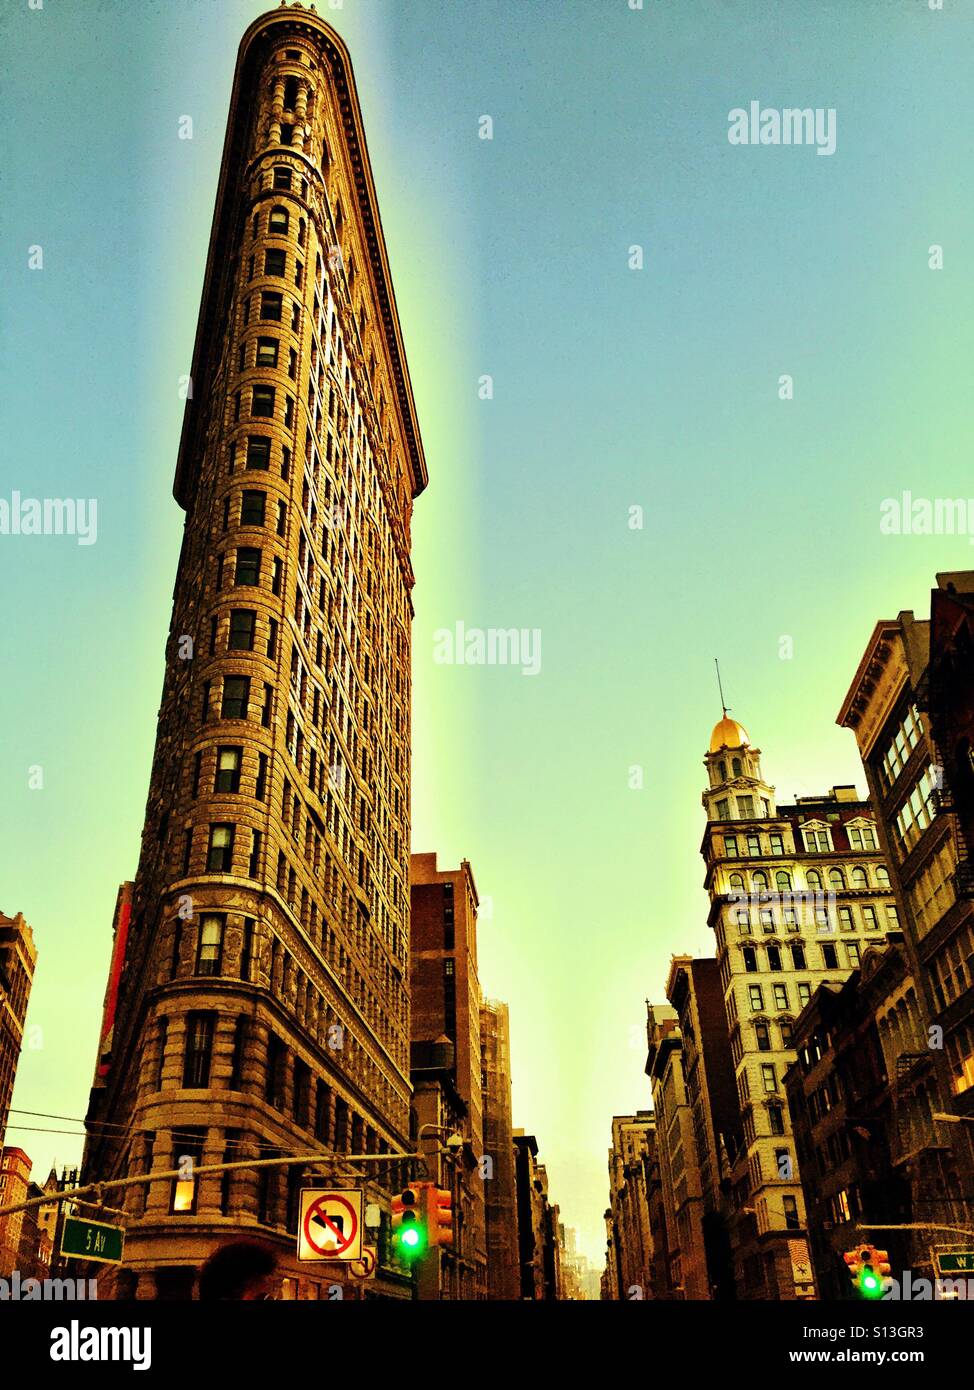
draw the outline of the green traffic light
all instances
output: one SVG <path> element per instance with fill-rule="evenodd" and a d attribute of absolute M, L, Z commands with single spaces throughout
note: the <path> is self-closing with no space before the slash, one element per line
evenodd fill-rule
<path fill-rule="evenodd" d="M 874 1297 L 882 1293 L 882 1282 L 872 1271 L 864 1271 L 860 1280 L 860 1289 L 864 1296 L 869 1297 Z"/>
<path fill-rule="evenodd" d="M 401 1238 L 402 1242 L 405 1246 L 413 1248 L 419 1246 L 419 1232 L 414 1229 L 403 1231 Z"/>

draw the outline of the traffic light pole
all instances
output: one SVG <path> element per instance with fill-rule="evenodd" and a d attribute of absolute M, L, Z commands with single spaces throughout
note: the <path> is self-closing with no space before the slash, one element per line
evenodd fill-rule
<path fill-rule="evenodd" d="M 947 1231 L 962 1234 L 968 1236 L 974 1236 L 974 1227 L 968 1227 L 925 1222 L 918 1223 L 892 1224 L 857 1223 L 853 1229 L 865 1231 Z"/>
<path fill-rule="evenodd" d="M 119 1179 L 104 1180 L 8 1206 L 0 1207 L 0 1217 L 40 1207 L 48 1207 L 74 1201 L 93 1195 L 96 1200 L 86 1205 L 103 1206 L 101 1196 L 106 1191 L 136 1186 L 147 1186 L 158 1181 L 192 1178 L 245 1169 L 250 1170 L 298 1165 L 311 1166 L 342 1166 L 354 1163 L 379 1163 L 422 1158 L 423 1154 L 393 1150 L 382 1154 L 324 1154 L 320 1152 L 309 1154 L 194 1166 L 190 1173 L 179 1168 Z"/>

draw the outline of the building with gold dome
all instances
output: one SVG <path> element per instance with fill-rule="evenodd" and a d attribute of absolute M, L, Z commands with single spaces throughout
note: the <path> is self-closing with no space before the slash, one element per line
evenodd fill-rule
<path fill-rule="evenodd" d="M 785 1072 L 796 1058 L 792 1045 L 793 1022 L 821 983 L 840 983 L 856 968 L 867 945 L 880 944 L 899 923 L 870 801 L 860 798 L 854 786 L 836 786 L 826 793 L 780 804 L 762 772 L 760 750 L 725 709 L 711 736 L 705 762 L 708 780 L 702 799 L 708 817 L 702 844 L 710 911 L 744 1136 L 743 1150 L 723 1174 L 730 1191 L 728 1223 L 739 1298 L 789 1300 L 816 1296 L 807 1246 L 804 1201 L 784 1087 Z"/>

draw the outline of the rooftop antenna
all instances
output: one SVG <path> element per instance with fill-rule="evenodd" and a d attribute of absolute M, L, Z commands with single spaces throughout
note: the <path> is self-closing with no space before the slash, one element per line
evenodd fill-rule
<path fill-rule="evenodd" d="M 715 658 L 715 666 L 717 674 L 718 685 L 723 713 L 724 718 L 726 718 L 728 714 L 728 707 L 725 705 L 719 668 L 719 664 L 718 659 Z"/>

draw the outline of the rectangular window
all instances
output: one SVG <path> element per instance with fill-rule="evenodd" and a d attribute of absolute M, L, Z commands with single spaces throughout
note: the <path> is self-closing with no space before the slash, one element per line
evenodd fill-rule
<path fill-rule="evenodd" d="M 805 982 L 800 982 L 797 987 L 800 1006 L 804 1006 L 809 1002 L 811 995 L 811 987 L 809 983 Z"/>
<path fill-rule="evenodd" d="M 196 972 L 198 975 L 213 976 L 219 975 L 222 961 L 223 942 L 225 918 L 218 915 L 203 915 L 200 922 Z"/>
<path fill-rule="evenodd" d="M 270 465 L 270 438 L 265 436 L 249 436 L 248 441 L 248 446 L 246 464 L 246 469 L 257 470 L 268 470 Z"/>
<path fill-rule="evenodd" d="M 260 753 L 258 756 L 258 772 L 255 784 L 255 798 L 260 801 L 264 801 L 266 794 L 266 781 L 268 760 L 266 754 Z"/>
<path fill-rule="evenodd" d="M 865 931 L 871 933 L 879 930 L 877 917 L 875 908 L 871 905 L 866 905 L 861 908 L 863 918 Z"/>
<path fill-rule="evenodd" d="M 783 1110 L 781 1105 L 772 1103 L 768 1105 L 767 1109 L 769 1118 L 770 1128 L 772 1135 L 783 1135 L 785 1132 Z"/>
<path fill-rule="evenodd" d="M 186 1018 L 186 1039 L 182 1085 L 184 1089 L 206 1089 L 209 1083 L 215 1016 L 212 1012 L 190 1012 Z"/>
<path fill-rule="evenodd" d="M 255 880 L 258 876 L 258 872 L 260 859 L 261 841 L 261 832 L 256 829 L 252 831 L 252 847 L 248 867 L 248 877 Z"/>
<path fill-rule="evenodd" d="M 269 337 L 258 337 L 256 351 L 256 366 L 273 368 L 277 367 L 279 345 L 277 339 Z"/>
<path fill-rule="evenodd" d="M 253 417 L 270 417 L 274 416 L 275 400 L 275 391 L 274 387 L 254 386 L 252 390 L 252 403 L 251 412 Z"/>
<path fill-rule="evenodd" d="M 249 693 L 249 678 L 237 676 L 224 676 L 221 710 L 221 719 L 246 719 L 248 715 Z"/>
<path fill-rule="evenodd" d="M 173 1180 L 170 1205 L 170 1214 L 192 1215 L 196 1212 L 197 1190 L 196 1168 L 201 1165 L 205 1130 L 195 1129 L 184 1129 L 174 1138 L 172 1154 L 172 1167 L 184 1171 L 187 1176 Z"/>
<path fill-rule="evenodd" d="M 755 1034 L 758 1050 L 765 1051 L 771 1050 L 771 1045 L 769 1029 L 767 1024 L 763 1023 L 759 1023 L 755 1025 Z"/>
<path fill-rule="evenodd" d="M 231 824 L 219 823 L 210 826 L 207 860 L 207 873 L 230 873 L 232 868 L 234 828 Z"/>
<path fill-rule="evenodd" d="M 242 944 L 240 962 L 240 975 L 242 980 L 249 981 L 251 976 L 255 937 L 255 919 L 246 917 L 243 922 Z M 254 832 L 259 836 L 260 832 Z"/>
<path fill-rule="evenodd" d="M 240 777 L 242 757 L 242 749 L 238 747 L 219 747 L 217 757 L 217 766 L 214 789 L 214 793 L 238 793 L 240 788 Z"/>
<path fill-rule="evenodd" d="M 724 852 L 726 857 L 736 857 L 738 853 L 737 842 L 737 837 L 730 835 L 724 835 Z"/>
<path fill-rule="evenodd" d="M 265 275 L 283 277 L 286 273 L 286 253 L 284 249 L 273 247 L 265 250 L 265 258 L 264 271 Z"/>
<path fill-rule="evenodd" d="M 784 984 L 775 984 L 773 987 L 775 1006 L 778 1010 L 786 1010 L 789 1006 L 787 988 Z"/>
<path fill-rule="evenodd" d="M 240 586 L 255 586 L 259 584 L 261 557 L 262 552 L 259 548 L 247 547 L 237 548 L 236 558 L 235 585 Z"/>
<path fill-rule="evenodd" d="M 855 925 L 851 908 L 846 906 L 838 909 L 841 930 L 847 932 L 855 930 Z"/>
<path fill-rule="evenodd" d="M 265 1101 L 280 1110 L 284 1100 L 284 1087 L 286 1060 L 286 1049 L 284 1043 L 273 1033 L 268 1037 Z"/>
<path fill-rule="evenodd" d="M 823 966 L 826 969 L 836 969 L 838 965 L 837 952 L 835 945 L 828 943 L 822 946 Z"/>
<path fill-rule="evenodd" d="M 795 1197 L 787 1195 L 783 1197 L 783 1207 L 785 1218 L 785 1223 L 786 1229 L 793 1230 L 798 1230 L 801 1226 L 797 1204 Z"/>
<path fill-rule="evenodd" d="M 774 1064 L 762 1064 L 761 1069 L 763 1086 L 766 1093 L 772 1093 L 776 1092 L 778 1088 L 777 1083 L 776 1070 Z"/>
<path fill-rule="evenodd" d="M 254 490 L 246 490 L 242 493 L 240 521 L 241 526 L 263 526 L 265 521 L 266 505 L 266 492 Z"/>
<path fill-rule="evenodd" d="M 757 985 L 750 985 L 748 989 L 750 1008 L 752 1012 L 757 1012 L 763 1010 L 763 995 L 761 987 Z"/>
<path fill-rule="evenodd" d="M 280 322 L 282 318 L 283 297 L 280 292 L 262 291 L 260 298 L 260 320 Z"/>
<path fill-rule="evenodd" d="M 771 833 L 770 838 L 770 847 L 772 855 L 780 856 L 784 854 L 783 841 L 781 834 L 777 833 Z"/>
<path fill-rule="evenodd" d="M 753 796 L 747 795 L 737 795 L 736 802 L 737 800 L 738 819 L 749 819 L 754 817 L 754 800 Z"/>
<path fill-rule="evenodd" d="M 274 166 L 273 177 L 273 187 L 276 189 L 290 189 L 292 176 L 290 168 L 285 165 Z"/>
<path fill-rule="evenodd" d="M 230 650 L 253 650 L 256 624 L 256 612 L 249 610 L 231 610 L 228 646 Z"/>

